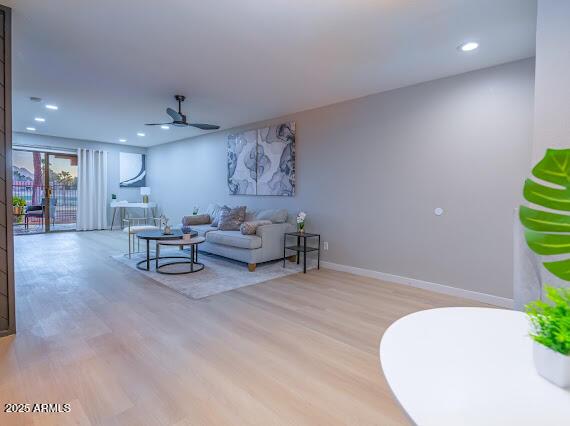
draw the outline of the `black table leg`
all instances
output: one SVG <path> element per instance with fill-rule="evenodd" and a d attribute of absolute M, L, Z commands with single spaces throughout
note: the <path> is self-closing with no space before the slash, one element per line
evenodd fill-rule
<path fill-rule="evenodd" d="M 157 241 L 155 252 L 155 270 L 158 270 L 159 265 L 160 249 L 160 245 Z"/>
<path fill-rule="evenodd" d="M 284 235 L 283 252 L 283 267 L 285 267 L 286 255 L 286 245 L 287 235 Z"/>
<path fill-rule="evenodd" d="M 306 273 L 306 268 L 307 260 L 306 256 L 307 252 L 307 239 L 305 236 L 304 240 L 303 249 L 303 272 Z"/>
<path fill-rule="evenodd" d="M 146 268 L 148 272 L 150 269 L 150 240 L 148 239 L 146 239 Z"/>
<path fill-rule="evenodd" d="M 299 254 L 297 256 L 297 264 L 301 263 L 300 262 L 300 251 Z M 300 246 L 300 238 L 298 235 L 297 240 L 297 246 Z"/>
<path fill-rule="evenodd" d="M 194 270 L 194 265 L 195 251 L 195 247 L 193 243 L 191 246 L 191 258 L 190 269 L 192 273 Z"/>
<path fill-rule="evenodd" d="M 318 260 L 317 269 L 320 269 L 320 253 L 321 247 L 320 234 L 318 237 L 318 253 L 317 251 L 318 256 Z"/>

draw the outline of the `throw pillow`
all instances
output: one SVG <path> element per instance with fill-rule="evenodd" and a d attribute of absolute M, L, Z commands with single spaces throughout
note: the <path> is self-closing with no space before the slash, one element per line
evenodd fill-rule
<path fill-rule="evenodd" d="M 211 225 L 215 227 L 219 226 L 218 225 L 220 216 L 223 211 L 228 211 L 231 209 L 227 206 L 217 206 L 214 210 L 211 216 Z"/>
<path fill-rule="evenodd" d="M 182 226 L 186 226 L 208 224 L 211 222 L 210 217 L 208 214 L 202 214 L 200 215 L 184 216 L 182 220 Z"/>
<path fill-rule="evenodd" d="M 258 220 L 254 221 L 249 221 L 243 222 L 240 226 L 240 230 L 243 235 L 252 235 L 256 234 L 257 229 L 259 226 L 272 224 L 273 223 L 269 220 Z"/>
<path fill-rule="evenodd" d="M 223 210 L 220 214 L 218 225 L 218 229 L 223 231 L 236 230 L 240 230 L 240 225 L 244 222 L 245 216 L 246 206 L 240 206 L 227 210 Z"/>
<path fill-rule="evenodd" d="M 287 209 L 269 209 L 267 210 L 262 210 L 257 213 L 256 218 L 258 220 L 269 220 L 274 223 L 282 223 L 286 222 L 288 215 Z"/>

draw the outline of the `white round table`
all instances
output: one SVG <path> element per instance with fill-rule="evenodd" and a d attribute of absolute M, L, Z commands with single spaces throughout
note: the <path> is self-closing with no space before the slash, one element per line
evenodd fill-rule
<path fill-rule="evenodd" d="M 529 324 L 525 314 L 515 311 L 486 308 L 441 308 L 417 312 L 397 320 L 385 332 L 380 345 L 380 361 L 384 374 L 395 397 L 413 422 L 419 425 L 534 425 L 570 425 L 570 391 L 559 388 L 539 376 L 534 367 L 532 355 L 532 341 L 528 336 Z"/>

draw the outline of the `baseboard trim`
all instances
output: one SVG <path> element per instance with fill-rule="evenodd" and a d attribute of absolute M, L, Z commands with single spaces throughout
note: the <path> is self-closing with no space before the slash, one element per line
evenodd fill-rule
<path fill-rule="evenodd" d="M 436 283 L 400 276 L 382 272 L 323 261 L 320 265 L 324 268 L 377 279 L 394 283 L 432 291 L 439 293 L 473 300 L 501 307 L 510 308 L 514 308 L 514 303 L 512 299 L 482 293 L 458 288 Z"/>

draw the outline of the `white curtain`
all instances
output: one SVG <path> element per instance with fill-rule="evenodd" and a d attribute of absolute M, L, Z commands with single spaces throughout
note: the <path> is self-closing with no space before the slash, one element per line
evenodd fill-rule
<path fill-rule="evenodd" d="M 78 195 L 77 218 L 77 230 L 99 230 L 107 228 L 107 152 L 98 150 L 84 149 L 80 148 L 78 151 Z"/>

